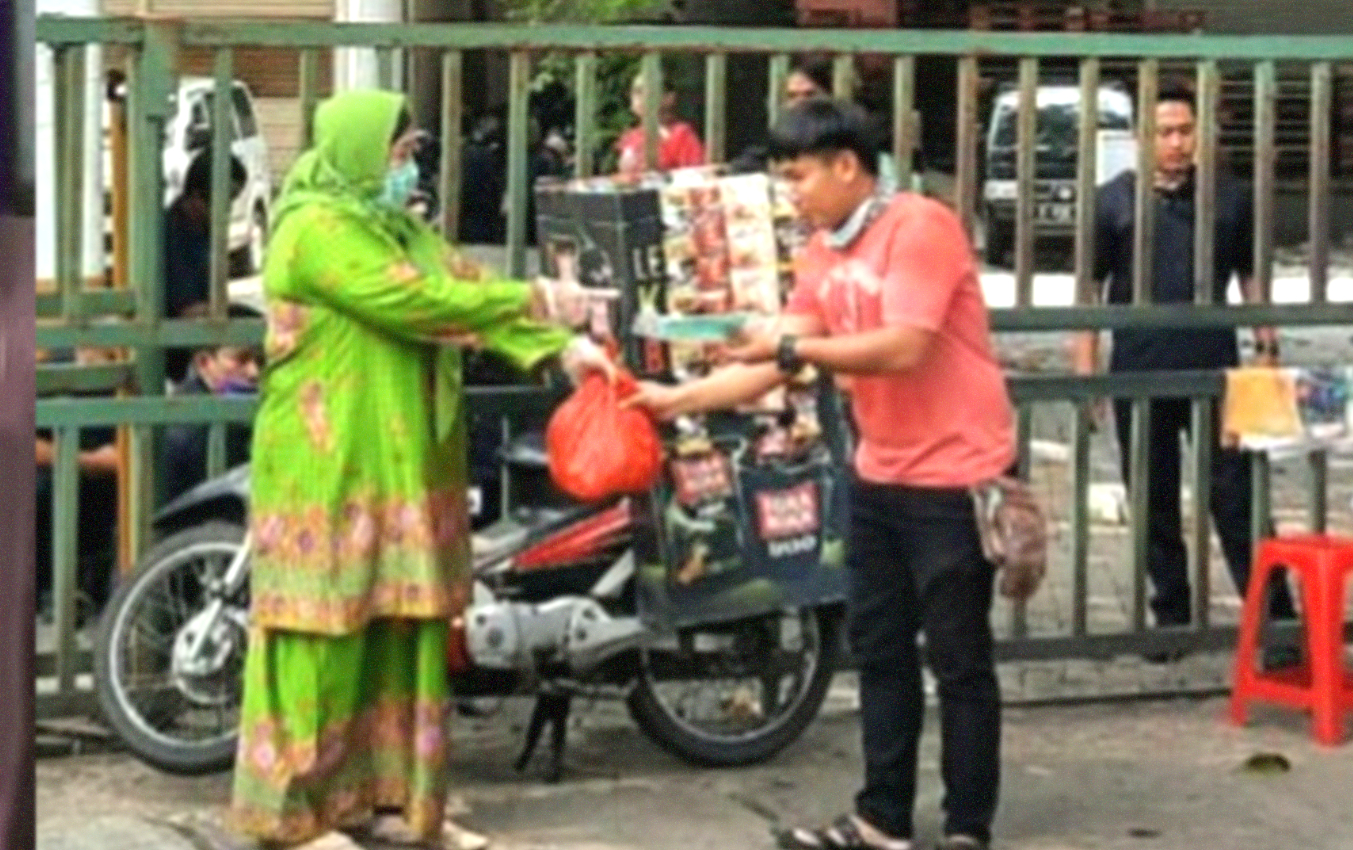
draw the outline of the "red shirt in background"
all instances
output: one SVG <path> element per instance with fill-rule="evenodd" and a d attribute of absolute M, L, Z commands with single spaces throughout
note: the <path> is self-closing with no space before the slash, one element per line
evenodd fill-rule
<path fill-rule="evenodd" d="M 855 460 L 858 473 L 865 481 L 921 487 L 967 487 L 1003 474 L 1015 459 L 1013 414 L 1004 375 L 991 346 L 988 315 L 970 243 L 956 215 L 937 201 L 904 192 L 845 249 L 832 249 L 823 230 L 815 234 L 796 260 L 797 282 L 786 312 L 817 316 L 834 336 L 909 325 L 936 333 L 924 362 L 908 372 L 850 376 L 852 407 L 861 437 Z"/>
<path fill-rule="evenodd" d="M 659 127 L 658 170 L 664 171 L 705 164 L 705 151 L 698 135 L 689 124 L 681 122 Z M 619 155 L 618 171 L 622 173 L 635 173 L 644 171 L 644 132 L 642 127 L 635 127 L 626 131 L 617 142 L 616 148 Z"/>

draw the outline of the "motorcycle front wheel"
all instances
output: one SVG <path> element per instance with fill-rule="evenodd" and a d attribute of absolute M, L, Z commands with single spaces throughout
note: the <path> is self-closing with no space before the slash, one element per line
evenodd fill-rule
<path fill-rule="evenodd" d="M 212 522 L 171 535 L 146 554 L 136 572 L 116 590 L 102 618 L 94 649 L 95 686 L 103 715 L 133 756 L 161 770 L 178 775 L 202 775 L 230 769 L 235 758 L 246 639 L 244 620 L 248 610 L 247 583 L 232 596 L 224 592 L 220 580 L 244 544 L 245 530 L 230 523 Z"/>
<path fill-rule="evenodd" d="M 708 767 L 735 767 L 765 762 L 799 738 L 821 709 L 839 660 L 842 616 L 839 606 L 781 612 L 756 618 L 683 630 L 669 641 L 640 650 L 639 669 L 626 703 L 630 714 L 640 730 L 666 751 L 692 764 Z"/>

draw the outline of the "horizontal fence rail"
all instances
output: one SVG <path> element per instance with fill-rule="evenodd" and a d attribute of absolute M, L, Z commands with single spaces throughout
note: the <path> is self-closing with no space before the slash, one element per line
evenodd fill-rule
<path fill-rule="evenodd" d="M 1214 36 L 620 27 L 150 20 L 42 17 L 37 36 L 51 56 L 56 264 L 53 290 L 39 293 L 37 339 L 39 349 L 100 348 L 117 350 L 115 361 L 93 365 L 43 364 L 38 373 L 37 424 L 55 430 L 53 534 L 57 598 L 56 649 L 40 658 L 40 669 L 58 680 L 42 697 L 48 713 L 88 701 L 78 680 L 88 656 L 76 651 L 74 613 L 79 431 L 108 425 L 120 428 L 127 461 L 124 492 L 132 559 L 154 539 L 150 523 L 157 499 L 156 434 L 167 424 L 203 423 L 214 426 L 213 468 L 220 468 L 223 424 L 251 420 L 253 400 L 175 396 L 165 391 L 165 349 L 262 342 L 262 321 L 229 318 L 228 203 L 230 99 L 245 49 L 295 50 L 298 122 L 303 146 L 311 139 L 311 113 L 323 94 L 321 65 L 335 48 L 374 49 L 378 78 L 391 85 L 412 56 L 430 57 L 442 94 L 436 114 L 421 116 L 442 142 L 438 183 L 443 233 L 458 233 L 465 94 L 481 82 L 470 77 L 467 51 L 492 51 L 508 60 L 506 272 L 527 274 L 529 87 L 542 56 L 563 53 L 572 59 L 579 176 L 601 172 L 600 63 L 619 51 L 633 56 L 647 92 L 641 119 L 647 162 L 656 164 L 659 109 L 667 58 L 695 57 L 704 138 L 713 161 L 729 159 L 730 106 L 745 102 L 731 82 L 730 58 L 752 55 L 766 58 L 767 114 L 772 121 L 782 107 L 780 94 L 794 56 L 813 52 L 834 57 L 834 90 L 848 92 L 855 60 L 881 56 L 890 78 L 887 99 L 899 185 L 910 186 L 928 104 L 918 83 L 918 57 L 948 56 L 955 69 L 952 204 L 975 235 L 982 215 L 983 79 L 992 62 L 1003 62 L 1018 97 L 1013 254 L 1014 306 L 991 310 L 997 334 L 1158 329 L 1346 326 L 1353 324 L 1353 304 L 1331 297 L 1331 119 L 1336 64 L 1353 56 L 1353 38 L 1341 36 L 1262 38 Z M 1036 409 L 1065 408 L 1069 497 L 1064 561 L 1071 587 L 1071 614 L 1063 634 L 1038 633 L 1024 605 L 1011 605 L 1000 651 L 1008 658 L 1092 657 L 1229 645 L 1235 630 L 1211 622 L 1208 505 L 1211 477 L 1209 426 L 1215 424 L 1224 376 L 1214 371 L 1099 375 L 1011 373 L 1024 471 L 1030 473 Z M 1165 72 L 1192 80 L 1202 117 L 1218 109 L 1223 82 L 1240 72 L 1253 95 L 1252 189 L 1256 286 L 1267 296 L 1273 290 L 1277 65 L 1301 65 L 1310 83 L 1308 202 L 1310 295 L 1306 303 L 1218 305 L 1213 292 L 1215 185 L 1222 171 L 1220 132 L 1212 121 L 1200 121 L 1196 189 L 1195 296 L 1191 304 L 1150 304 L 1154 226 L 1150 184 L 1139 180 L 1135 219 L 1134 305 L 1103 305 L 1095 272 L 1097 110 L 1080 109 L 1075 175 L 1066 181 L 1074 193 L 1072 304 L 1036 304 L 1037 88 L 1052 73 L 1079 87 L 1081 103 L 1095 103 L 1102 83 L 1127 80 L 1139 139 L 1152 137 L 1156 95 Z M 1196 614 L 1189 630 L 1147 629 L 1146 524 L 1131 522 L 1125 553 L 1133 568 L 1126 630 L 1097 635 L 1091 624 L 1091 404 L 1106 397 L 1131 400 L 1133 435 L 1148 434 L 1152 399 L 1188 398 L 1195 420 L 1187 477 L 1195 496 L 1188 535 Z M 206 54 L 213 99 L 212 219 L 209 311 L 201 319 L 164 317 L 162 144 L 179 79 L 178 55 L 188 50 Z M 121 51 L 127 90 L 111 107 L 115 151 L 113 196 L 116 266 L 110 288 L 89 287 L 82 278 L 82 220 L 88 187 L 81 166 L 85 116 L 80 101 L 93 47 Z M 549 409 L 562 392 L 555 386 L 470 389 L 475 409 L 511 421 Z M 1325 529 L 1328 511 L 1328 460 L 1318 452 L 1310 458 L 1310 526 Z M 1144 516 L 1150 487 L 1143 439 L 1136 439 L 1130 484 L 1132 517 Z M 1268 465 L 1256 463 L 1254 525 L 1260 529 L 1268 514 Z M 1150 145 L 1137 145 L 1137 172 L 1152 170 Z"/>

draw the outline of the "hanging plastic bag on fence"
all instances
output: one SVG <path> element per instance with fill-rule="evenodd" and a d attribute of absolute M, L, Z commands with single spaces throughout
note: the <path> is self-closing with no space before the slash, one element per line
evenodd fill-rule
<path fill-rule="evenodd" d="M 591 502 L 618 495 L 644 493 L 653 486 L 661 473 L 662 455 L 661 443 L 655 425 L 643 410 L 622 408 L 619 403 L 637 390 L 633 377 L 622 371 L 613 383 L 600 374 L 588 375 L 570 397 L 553 413 L 547 427 L 546 442 L 549 469 L 555 485 L 575 499 Z"/>

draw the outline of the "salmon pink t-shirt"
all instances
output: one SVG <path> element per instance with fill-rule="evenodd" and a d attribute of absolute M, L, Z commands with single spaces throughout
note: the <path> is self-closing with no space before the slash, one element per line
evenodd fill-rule
<path fill-rule="evenodd" d="M 664 171 L 705 164 L 705 151 L 698 135 L 690 125 L 682 122 L 659 127 L 658 170 Z M 617 142 L 617 150 L 619 154 L 619 172 L 632 173 L 644 170 L 644 132 L 642 127 L 635 127 L 626 131 Z"/>
<path fill-rule="evenodd" d="M 907 372 L 850 376 L 850 397 L 861 440 L 855 458 L 858 473 L 865 481 L 921 487 L 967 487 L 1004 473 L 1014 460 L 1014 419 L 1005 379 L 991 344 L 988 314 L 970 244 L 958 218 L 947 207 L 921 195 L 901 193 L 846 248 L 832 248 L 825 231 L 816 232 L 796 261 L 796 284 L 786 312 L 817 316 L 834 336 L 897 326 L 917 327 L 936 333 L 922 363 Z"/>

